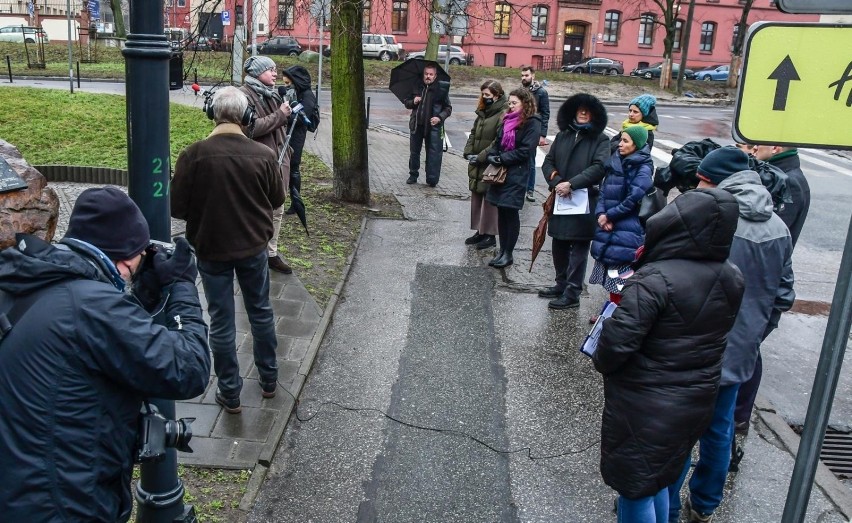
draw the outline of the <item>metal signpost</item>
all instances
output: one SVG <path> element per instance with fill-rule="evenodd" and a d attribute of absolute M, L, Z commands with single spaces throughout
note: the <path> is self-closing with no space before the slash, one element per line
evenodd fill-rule
<path fill-rule="evenodd" d="M 745 64 L 739 88 L 732 134 L 736 140 L 748 143 L 840 149 L 852 149 L 852 134 L 836 131 L 847 128 L 852 108 L 852 60 L 847 50 L 852 49 L 852 26 L 846 25 L 763 22 L 754 24 L 747 35 L 744 56 Z M 804 521 L 822 445 L 852 325 L 852 221 L 850 221 L 834 294 L 804 425 L 784 508 L 782 523 L 800 523 Z M 848 0 L 779 0 L 780 9 L 790 12 L 850 12 L 852 5 Z"/>

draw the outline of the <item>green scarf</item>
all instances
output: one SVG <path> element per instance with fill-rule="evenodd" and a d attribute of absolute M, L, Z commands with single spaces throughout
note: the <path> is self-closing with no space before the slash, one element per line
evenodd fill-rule
<path fill-rule="evenodd" d="M 635 125 L 639 125 L 643 126 L 646 130 L 650 132 L 655 130 L 657 126 L 649 124 L 645 122 L 641 122 L 637 124 L 630 123 L 628 118 L 622 124 L 622 131 L 627 129 L 629 127 Z"/>

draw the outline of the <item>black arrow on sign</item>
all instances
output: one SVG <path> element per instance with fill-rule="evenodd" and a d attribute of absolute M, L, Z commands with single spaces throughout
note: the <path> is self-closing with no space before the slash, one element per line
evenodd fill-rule
<path fill-rule="evenodd" d="M 768 79 L 777 81 L 773 105 L 773 111 L 785 111 L 790 82 L 801 80 L 792 61 L 788 54 L 769 76 Z"/>

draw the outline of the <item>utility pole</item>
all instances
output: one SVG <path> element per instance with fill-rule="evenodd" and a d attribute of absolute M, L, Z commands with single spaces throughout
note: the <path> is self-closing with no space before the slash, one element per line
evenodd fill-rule
<path fill-rule="evenodd" d="M 257 55 L 257 35 L 259 27 L 258 20 L 258 14 L 259 0 L 252 0 L 251 24 L 252 28 L 251 33 L 251 42 L 252 56 Z"/>
<path fill-rule="evenodd" d="M 236 85 L 242 84 L 243 80 L 243 67 L 244 60 L 243 56 L 245 44 L 245 25 L 243 5 L 239 3 L 235 5 L 235 24 L 232 51 L 232 83 Z M 255 46 L 252 50 L 252 55 L 257 54 L 257 50 Z"/>
<path fill-rule="evenodd" d="M 688 56 L 689 44 L 694 14 L 695 0 L 690 0 L 684 32 L 681 54 L 681 61 L 677 79 L 677 93 L 680 95 L 683 91 L 683 82 Z"/>
<path fill-rule="evenodd" d="M 129 194 L 139 207 L 147 220 L 152 239 L 171 242 L 171 225 L 169 205 L 170 153 L 169 128 L 169 95 L 168 68 L 171 51 L 164 30 L 163 0 L 130 2 L 130 26 L 134 32 L 128 35 L 126 46 L 122 51 L 126 64 L 126 96 L 128 163 L 129 169 L 128 184 Z M 183 504 L 184 487 L 177 475 L 177 458 L 175 449 L 169 448 L 163 461 L 141 464 L 141 478 L 136 487 L 137 522 L 155 523 L 179 521 L 190 522 L 195 521 L 194 508 Z M 151 401 L 167 419 L 175 418 L 175 401 L 156 399 Z"/>
<path fill-rule="evenodd" d="M 74 93 L 73 78 L 73 56 L 72 33 L 71 3 L 71 1 L 67 0 L 67 11 L 68 43 L 68 55 L 69 75 L 70 91 L 72 95 Z"/>

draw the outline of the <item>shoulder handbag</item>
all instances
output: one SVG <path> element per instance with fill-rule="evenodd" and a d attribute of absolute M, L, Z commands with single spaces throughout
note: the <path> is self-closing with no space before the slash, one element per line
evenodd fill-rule
<path fill-rule="evenodd" d="M 482 180 L 483 182 L 497 185 L 505 183 L 507 172 L 507 167 L 490 164 L 484 169 Z"/>
<path fill-rule="evenodd" d="M 654 186 L 652 186 L 650 190 L 644 195 L 640 203 L 639 211 L 638 215 L 641 223 L 644 225 L 649 218 L 661 210 L 666 204 L 666 199 L 661 190 Z"/>

